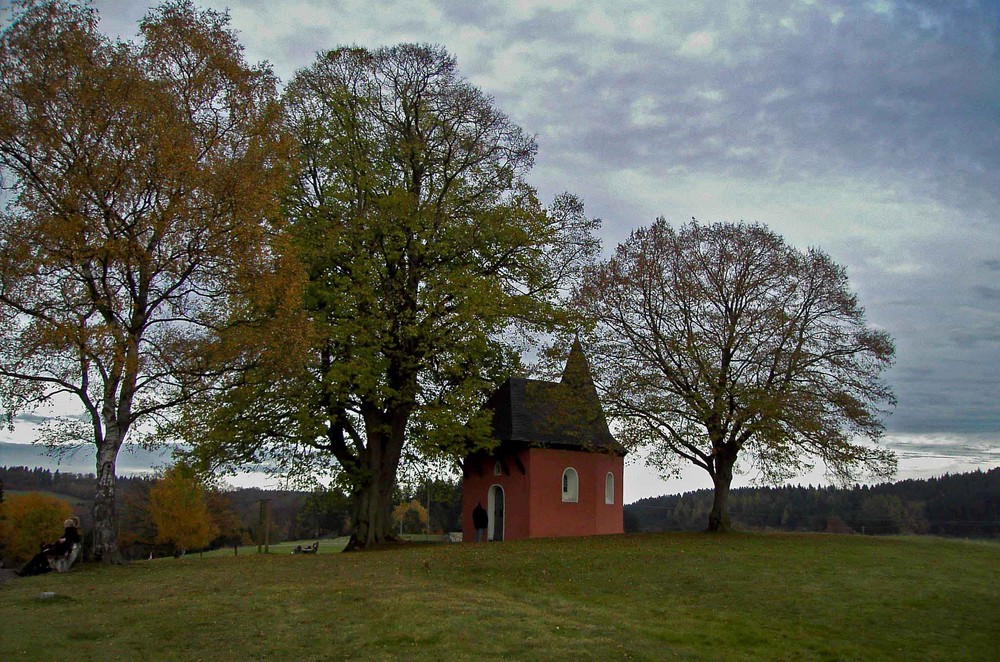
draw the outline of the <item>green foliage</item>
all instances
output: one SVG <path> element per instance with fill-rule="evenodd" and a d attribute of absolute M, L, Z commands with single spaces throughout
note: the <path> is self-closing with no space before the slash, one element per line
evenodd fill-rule
<path fill-rule="evenodd" d="M 294 334 L 277 348 L 273 360 L 245 373 L 190 418 L 209 427 L 192 435 L 198 456 L 213 464 L 263 462 L 293 476 L 336 466 L 339 481 L 355 498 L 355 526 L 364 545 L 384 538 L 391 528 L 390 503 L 404 443 L 425 456 L 453 458 L 489 441 L 487 421 L 474 415 L 488 391 L 518 368 L 518 353 L 535 333 L 549 331 L 571 319 L 561 296 L 597 251 L 596 220 L 586 218 L 580 200 L 563 194 L 546 210 L 525 180 L 536 150 L 535 141 L 493 106 L 493 100 L 459 77 L 455 59 L 439 47 L 402 45 L 380 49 L 344 48 L 320 54 L 313 66 L 298 72 L 285 91 L 286 127 L 298 144 L 298 166 L 284 201 L 290 237 L 307 279 L 300 308 L 310 327 L 304 337 Z"/>
<path fill-rule="evenodd" d="M 306 496 L 302 507 L 297 516 L 298 530 L 302 533 L 310 533 L 315 538 L 348 534 L 350 530 L 350 498 L 338 489 L 321 489 L 312 491 Z"/>
<path fill-rule="evenodd" d="M 414 500 L 423 505 L 429 504 L 429 523 L 431 533 L 444 533 L 462 530 L 462 509 L 461 480 L 453 478 L 436 478 L 432 479 L 411 477 L 409 481 L 401 482 L 396 500 L 400 503 Z"/>

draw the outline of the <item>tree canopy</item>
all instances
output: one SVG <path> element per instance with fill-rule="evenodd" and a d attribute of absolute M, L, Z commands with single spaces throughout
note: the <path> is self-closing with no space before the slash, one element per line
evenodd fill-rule
<path fill-rule="evenodd" d="M 882 416 L 895 399 L 880 375 L 890 365 L 895 350 L 888 333 L 869 327 L 856 295 L 850 291 L 846 272 L 819 249 L 796 250 L 763 225 L 743 223 L 687 224 L 676 230 L 661 218 L 654 225 L 634 231 L 612 256 L 590 272 L 577 298 L 597 323 L 588 348 L 612 418 L 618 420 L 620 438 L 630 446 L 649 446 L 651 462 L 668 472 L 685 460 L 708 471 L 715 485 L 715 503 L 709 518 L 709 530 L 729 529 L 726 501 L 737 460 L 746 457 L 765 480 L 773 481 L 802 472 L 817 456 L 833 474 L 846 481 L 861 469 L 886 478 L 896 470 L 893 453 L 857 439 L 877 440 L 883 432 Z"/>
<path fill-rule="evenodd" d="M 266 66 L 249 66 L 224 13 L 196 10 L 188 0 L 174 0 L 154 9 L 142 20 L 139 43 L 112 41 L 97 31 L 97 14 L 88 4 L 56 0 L 20 3 L 0 37 L 0 170 L 8 200 L 0 219 L 0 399 L 10 413 L 34 408 L 61 394 L 74 398 L 86 414 L 86 423 L 59 431 L 59 439 L 96 445 L 98 486 L 95 504 L 95 557 L 118 560 L 114 483 L 116 455 L 131 432 L 144 422 L 153 426 L 192 394 L 185 376 L 218 367 L 209 348 L 227 329 L 244 333 L 255 295 L 265 298 L 275 293 L 271 223 L 285 175 L 276 80 Z"/>
<path fill-rule="evenodd" d="M 176 552 L 205 547 L 221 532 L 211 513 L 205 488 L 202 482 L 191 469 L 182 465 L 174 465 L 166 470 L 162 478 L 149 489 L 149 509 L 151 518 L 156 529 L 156 542 L 171 545 Z"/>
<path fill-rule="evenodd" d="M 284 202 L 292 240 L 308 280 L 301 306 L 310 324 L 309 340 L 293 369 L 276 375 L 272 368 L 242 377 L 205 411 L 211 430 L 199 435 L 203 456 L 232 461 L 256 460 L 287 467 L 307 459 L 337 467 L 356 504 L 351 547 L 375 544 L 392 537 L 392 496 L 404 443 L 433 455 L 458 456 L 477 440 L 485 442 L 485 421 L 469 421 L 489 390 L 517 367 L 520 346 L 533 332 L 549 330 L 569 318 L 561 295 L 596 253 L 595 220 L 586 218 L 581 201 L 566 194 L 544 209 L 525 178 L 535 158 L 536 142 L 494 106 L 493 100 L 459 77 L 455 59 L 437 46 L 402 45 L 382 49 L 343 48 L 321 54 L 312 66 L 297 73 L 285 91 L 287 128 L 298 146 L 298 168 Z"/>

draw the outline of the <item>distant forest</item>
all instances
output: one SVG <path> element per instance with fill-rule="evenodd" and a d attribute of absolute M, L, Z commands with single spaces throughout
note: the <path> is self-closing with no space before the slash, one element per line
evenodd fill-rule
<path fill-rule="evenodd" d="M 335 490 L 301 491 L 242 488 L 214 492 L 214 504 L 237 514 L 242 526 L 242 534 L 236 538 L 225 536 L 213 542 L 211 548 L 230 546 L 235 542 L 250 544 L 258 539 L 260 520 L 260 501 L 267 499 L 270 504 L 270 542 L 330 538 L 348 534 L 352 516 L 349 497 Z M 0 502 L 4 491 L 39 491 L 61 495 L 72 503 L 77 515 L 81 517 L 85 537 L 89 534 L 92 521 L 90 506 L 94 494 L 96 477 L 92 475 L 23 467 L 0 467 Z M 148 517 L 148 493 L 157 478 L 120 476 L 116 482 L 116 494 L 120 516 L 120 533 L 123 554 L 128 558 L 144 558 L 152 552 L 158 555 L 164 551 L 152 541 L 155 535 Z M 429 529 L 431 533 L 444 533 L 461 529 L 461 494 L 459 482 L 438 480 L 430 483 Z M 398 488 L 395 502 L 400 503 L 416 500 L 424 506 L 428 505 L 426 484 L 410 489 Z"/>
<path fill-rule="evenodd" d="M 927 534 L 943 536 L 989 538 L 1000 538 L 1000 467 L 989 470 L 871 486 L 856 485 L 850 489 L 827 487 L 809 487 L 737 488 L 730 492 L 729 509 L 734 528 L 875 534 Z M 685 531 L 705 529 L 713 498 L 713 490 L 707 489 L 682 494 L 643 499 L 625 507 L 625 531 Z"/>
<path fill-rule="evenodd" d="M 730 515 L 737 528 L 873 534 L 895 534 L 904 533 L 1000 539 L 1000 467 L 992 470 L 854 488 L 812 487 L 737 488 L 730 493 Z M 219 492 L 231 510 L 238 514 L 248 541 L 257 539 L 260 500 L 269 499 L 271 504 L 271 541 L 332 537 L 349 531 L 350 501 L 345 495 L 330 490 L 316 492 L 265 490 L 249 488 Z M 712 490 L 701 490 L 674 495 L 643 499 L 624 507 L 625 532 L 656 531 L 695 531 L 705 529 L 712 502 Z M 73 499 L 87 529 L 89 504 L 94 492 L 94 476 L 22 467 L 0 467 L 0 490 L 53 492 Z M 459 481 L 435 481 L 431 486 L 430 531 L 439 533 L 461 529 L 461 487 Z M 154 477 L 120 477 L 117 488 L 123 530 L 134 529 L 133 538 L 143 541 L 143 504 Z M 399 504 L 415 499 L 422 504 L 428 503 L 425 486 L 410 490 L 400 489 L 395 500 Z M 148 545 L 139 544 L 128 555 L 135 557 L 148 554 Z"/>

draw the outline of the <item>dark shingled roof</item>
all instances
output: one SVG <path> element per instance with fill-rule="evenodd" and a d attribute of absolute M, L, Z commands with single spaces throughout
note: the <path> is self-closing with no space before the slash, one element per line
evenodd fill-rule
<path fill-rule="evenodd" d="M 627 452 L 610 433 L 587 362 L 579 342 L 575 340 L 560 383 L 513 377 L 504 382 L 484 406 L 493 411 L 492 425 L 494 436 L 504 445 L 525 445 L 612 453 L 623 456 Z"/>

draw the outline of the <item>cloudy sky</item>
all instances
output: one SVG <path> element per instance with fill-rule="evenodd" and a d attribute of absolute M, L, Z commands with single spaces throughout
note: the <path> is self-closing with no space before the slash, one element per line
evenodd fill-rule
<path fill-rule="evenodd" d="M 564 189 L 582 195 L 590 215 L 602 218 L 605 251 L 660 215 L 678 224 L 688 219 L 763 222 L 800 248 L 818 245 L 846 268 L 873 325 L 887 329 L 896 339 L 898 360 L 889 377 L 900 403 L 888 422 L 887 443 L 901 454 L 901 478 L 1000 465 L 1000 8 L 1000 2 L 953 0 L 876 1 L 774 0 L 696 2 L 581 0 L 407 0 L 401 3 L 376 0 L 200 0 L 199 6 L 228 9 L 251 60 L 268 60 L 284 81 L 320 51 L 351 44 L 373 47 L 404 42 L 441 43 L 458 58 L 460 70 L 518 124 L 538 137 L 539 156 L 530 178 L 545 201 Z M 131 37 L 149 3 L 139 0 L 95 0 L 105 32 Z M 634 466 L 630 499 L 710 485 L 707 476 L 661 483 Z"/>

